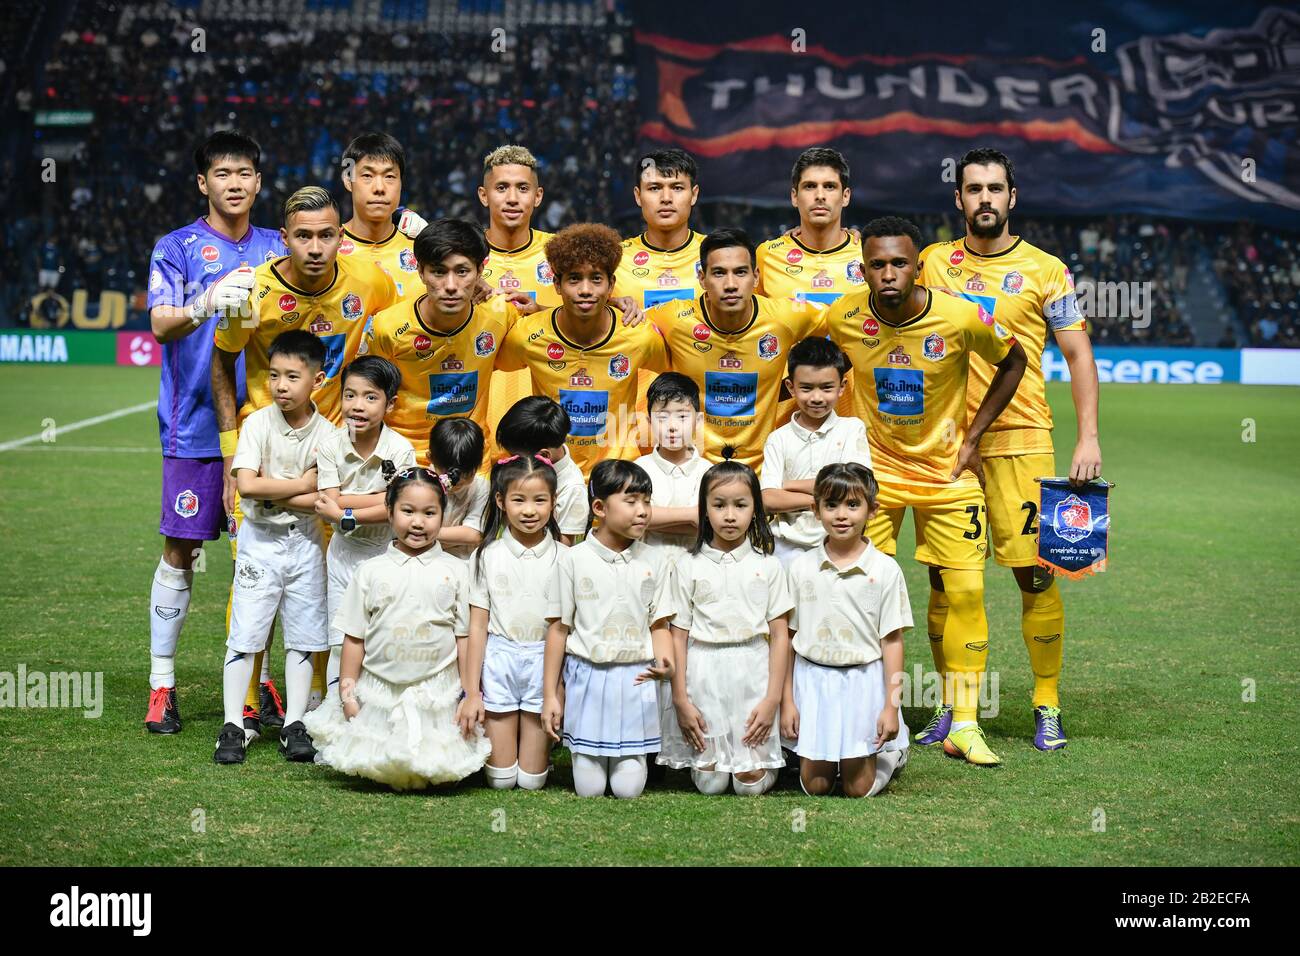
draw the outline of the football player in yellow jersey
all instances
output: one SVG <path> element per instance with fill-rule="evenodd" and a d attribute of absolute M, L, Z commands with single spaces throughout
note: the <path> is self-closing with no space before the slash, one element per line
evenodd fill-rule
<path fill-rule="evenodd" d="M 545 252 L 554 269 L 563 305 L 520 318 L 507 338 L 498 361 L 504 370 L 528 369 L 534 392 L 551 398 L 564 407 L 572 422 L 567 447 L 585 476 L 603 458 L 633 459 L 639 455 L 635 405 L 638 371 L 660 372 L 669 367 L 664 343 L 658 331 L 647 322 L 634 326 L 623 325 L 609 302 L 622 249 L 618 234 L 606 226 L 584 222 L 564 228 L 548 242 Z"/>
<path fill-rule="evenodd" d="M 789 233 L 764 242 L 758 252 L 758 293 L 773 299 L 790 298 L 828 305 L 844 294 L 864 288 L 861 248 L 856 236 L 843 226 L 843 212 L 850 202 L 849 167 L 841 152 L 827 147 L 814 147 L 804 151 L 795 162 L 791 176 L 791 204 L 799 211 L 800 225 Z"/>
<path fill-rule="evenodd" d="M 701 454 L 713 462 L 723 461 L 723 447 L 735 449 L 732 459 L 760 470 L 764 445 L 776 419 L 778 394 L 785 375 L 785 358 L 791 347 L 810 335 L 826 335 L 824 312 L 805 303 L 770 299 L 755 295 L 755 243 L 739 229 L 722 229 L 709 234 L 700 245 L 704 293 L 689 303 L 668 302 L 651 309 L 647 317 L 664 335 L 674 370 L 685 374 L 699 385 L 704 399 L 704 435 Z"/>
<path fill-rule="evenodd" d="M 400 302 L 375 316 L 360 349 L 391 360 L 401 373 L 401 385 L 387 423 L 414 444 L 419 462 L 428 465 L 428 444 L 432 425 L 446 417 L 470 417 L 484 431 L 489 462 L 495 459 L 489 415 L 491 379 L 502 345 L 520 315 L 508 297 L 496 294 L 476 305 L 472 300 L 488 250 L 488 242 L 478 225 L 463 220 L 443 219 L 431 223 L 415 241 L 414 250 L 419 266 L 418 278 L 427 292 L 411 302 Z"/>
<path fill-rule="evenodd" d="M 829 336 L 847 353 L 857 373 L 854 396 L 856 411 L 865 423 L 880 494 L 880 511 L 869 520 L 868 535 L 883 552 L 893 555 L 904 512 L 910 505 L 915 516 L 917 560 L 929 566 L 931 588 L 945 592 L 949 608 L 942 632 L 944 703 L 953 707 L 945 751 L 984 766 L 1001 762 L 990 750 L 977 723 L 979 681 L 987 660 L 988 632 L 983 596 L 986 509 L 979 478 L 978 442 L 1015 393 L 1027 365 L 1024 351 L 1011 334 L 971 302 L 916 284 L 921 235 L 915 225 L 895 216 L 870 222 L 863 232 L 863 259 L 869 290 L 850 294 L 828 307 Z M 997 367 L 992 382 L 968 424 L 966 405 L 967 382 L 973 354 Z"/>
<path fill-rule="evenodd" d="M 1044 751 L 1060 749 L 1068 742 L 1062 726 L 1058 686 L 1063 654 L 1064 608 L 1055 579 L 1037 566 L 1037 510 L 1040 494 L 1035 478 L 1055 475 L 1051 412 L 1046 400 L 1041 358 L 1049 329 L 1068 364 L 1078 429 L 1068 477 L 1080 484 L 1101 476 L 1101 457 L 1098 435 L 1098 376 L 1086 325 L 1076 302 L 1071 271 L 1059 259 L 1010 234 L 1008 218 L 1017 201 L 1013 164 L 1005 154 L 990 148 L 970 150 L 959 163 L 955 200 L 967 224 L 965 239 L 933 244 L 923 252 L 921 281 L 930 287 L 944 287 L 974 302 L 1013 333 L 1026 351 L 1029 369 L 1009 407 L 993 423 L 980 441 L 993 552 L 998 563 L 1012 569 L 1022 598 L 1022 633 L 1034 674 L 1035 747 Z M 986 362 L 973 357 L 968 396 L 972 415 L 994 372 Z M 940 639 L 946 607 L 940 592 L 928 615 L 936 665 L 942 667 Z M 922 744 L 942 740 L 944 715 L 941 709 L 917 738 Z"/>
<path fill-rule="evenodd" d="M 344 152 L 342 182 L 352 197 L 353 215 L 343 225 L 343 233 L 338 252 L 340 260 L 363 259 L 376 263 L 388 273 L 395 283 L 399 299 L 412 299 L 424 290 L 416 275 L 416 264 L 412 249 L 414 239 L 426 224 L 425 220 L 410 210 L 403 210 L 398 217 L 405 164 L 405 152 L 400 143 L 389 134 L 370 132 L 354 138 Z"/>
<path fill-rule="evenodd" d="M 665 301 L 679 299 L 694 300 L 701 292 L 699 265 L 699 245 L 705 236 L 690 229 L 689 218 L 699 196 L 697 165 L 689 153 L 676 147 L 649 153 L 640 158 L 638 183 L 633 190 L 634 199 L 641 210 L 645 228 L 642 234 L 622 241 L 623 252 L 615 282 L 616 293 L 633 298 L 637 306 L 648 309 Z"/>

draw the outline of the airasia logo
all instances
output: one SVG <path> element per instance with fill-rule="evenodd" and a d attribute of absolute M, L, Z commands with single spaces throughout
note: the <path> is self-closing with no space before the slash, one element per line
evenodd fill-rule
<path fill-rule="evenodd" d="M 351 239 L 346 238 L 341 241 L 338 251 L 338 254 L 347 256 L 352 254 L 355 249 L 355 245 Z"/>
<path fill-rule="evenodd" d="M 421 334 L 416 336 L 413 342 L 413 347 L 417 352 L 426 351 L 432 348 L 432 344 L 431 340 L 427 335 Z"/>
<path fill-rule="evenodd" d="M 864 333 L 870 336 L 876 336 L 879 331 L 879 323 L 874 317 L 867 317 L 862 324 L 862 329 Z"/>
<path fill-rule="evenodd" d="M 954 266 L 960 265 L 960 263 L 965 259 L 965 254 L 963 250 L 957 248 L 950 256 L 950 264 Z"/>
<path fill-rule="evenodd" d="M 283 293 L 279 299 L 278 306 L 282 312 L 288 312 L 297 308 L 298 303 L 294 295 L 287 293 Z"/>
<path fill-rule="evenodd" d="M 202 258 L 207 262 L 215 262 L 219 257 L 219 251 L 215 246 L 209 245 L 205 245 L 201 250 Z"/>
<path fill-rule="evenodd" d="M 711 329 L 705 324 L 701 323 L 695 325 L 693 329 L 693 337 L 698 341 L 702 342 L 707 340 L 711 335 Z"/>
<path fill-rule="evenodd" d="M 788 263 L 797 264 L 802 260 L 803 256 L 802 250 L 795 248 L 788 251 L 786 258 Z"/>
<path fill-rule="evenodd" d="M 637 266 L 644 266 L 649 260 L 649 253 L 643 250 L 636 253 L 633 258 L 633 263 Z"/>
<path fill-rule="evenodd" d="M 550 360 L 555 361 L 562 359 L 565 354 L 564 348 L 558 343 L 553 342 L 547 345 L 546 354 Z"/>

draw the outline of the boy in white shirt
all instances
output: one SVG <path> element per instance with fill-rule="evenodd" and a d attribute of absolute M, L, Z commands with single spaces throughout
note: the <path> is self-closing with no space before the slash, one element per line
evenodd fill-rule
<path fill-rule="evenodd" d="M 517 402 L 502 416 L 496 431 L 496 441 L 506 454 L 530 457 L 540 454 L 551 462 L 556 472 L 557 486 L 554 516 L 561 534 L 561 542 L 568 546 L 586 534 L 589 512 L 587 485 L 580 468 L 569 455 L 566 443 L 571 423 L 568 413 L 556 401 L 544 396 L 529 396 Z"/>
<path fill-rule="evenodd" d="M 281 614 L 286 652 L 286 715 L 280 734 L 280 751 L 291 761 L 311 761 L 316 753 L 303 722 L 313 672 L 312 653 L 328 649 L 326 610 L 326 575 L 322 528 L 316 517 L 318 448 L 334 430 L 311 401 L 312 391 L 325 383 L 326 346 L 314 335 L 300 329 L 279 334 L 268 351 L 270 392 L 274 403 L 252 413 L 241 427 L 231 471 L 243 502 L 244 517 L 235 569 L 223 686 L 224 722 L 213 757 L 218 764 L 243 763 L 247 744 L 242 720 L 244 702 L 253 670 L 254 654 L 263 648 L 277 612 Z"/>
<path fill-rule="evenodd" d="M 698 384 L 679 372 L 665 372 L 656 377 L 647 391 L 647 408 L 654 451 L 636 461 L 650 477 L 653 485 L 651 517 L 644 540 L 649 545 L 667 548 L 671 564 L 695 544 L 698 534 L 700 481 L 711 464 L 700 455 L 695 443 L 703 425 Z"/>
<path fill-rule="evenodd" d="M 774 517 L 771 526 L 776 546 L 775 555 L 786 567 L 798 555 L 820 545 L 827 535 L 812 509 L 814 478 L 826 464 L 853 462 L 871 468 L 871 458 L 864 424 L 859 417 L 841 417 L 834 410 L 844 391 L 849 362 L 844 352 L 826 337 L 809 337 L 796 344 L 789 352 L 787 386 L 798 408 L 788 423 L 772 432 L 765 444 L 761 481 L 764 508 Z"/>

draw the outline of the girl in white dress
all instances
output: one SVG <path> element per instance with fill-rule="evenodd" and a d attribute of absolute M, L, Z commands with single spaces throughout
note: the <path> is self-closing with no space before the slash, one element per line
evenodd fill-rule
<path fill-rule="evenodd" d="M 546 612 L 549 626 L 546 639 L 542 725 L 553 740 L 562 740 L 572 753 L 575 791 L 581 796 L 603 796 L 608 788 L 617 798 L 639 797 L 647 779 L 646 755 L 660 750 L 659 706 L 655 683 L 672 677 L 671 600 L 671 569 L 666 550 L 643 543 L 651 512 L 652 479 L 641 467 L 630 461 L 607 459 L 594 466 L 589 488 L 590 514 L 600 523 L 581 542 L 560 553 L 548 589 Z"/>
<path fill-rule="evenodd" d="M 793 605 L 783 568 L 773 554 L 773 539 L 764 510 L 758 477 L 748 466 L 727 460 L 711 467 L 702 478 L 699 496 L 699 537 L 693 548 L 676 564 L 674 590 L 676 614 L 672 622 L 676 665 L 671 692 L 662 703 L 663 744 L 657 762 L 676 769 L 690 769 L 698 791 L 720 795 L 730 784 L 739 795 L 759 795 L 771 788 L 784 762 L 776 725 L 791 650 L 786 618 Z"/>
<path fill-rule="evenodd" d="M 305 722 L 318 750 L 318 762 L 404 790 L 461 780 L 484 766 L 491 747 L 480 725 L 461 730 L 456 719 L 462 684 L 460 674 L 468 630 L 469 569 L 465 562 L 449 555 L 438 544 L 448 479 L 418 466 L 398 473 L 388 487 L 386 498 L 394 539 L 383 554 L 363 562 L 354 572 L 335 622 L 345 635 L 340 670 L 340 694 L 308 715 Z"/>
<path fill-rule="evenodd" d="M 491 491 L 484 529 L 484 543 L 472 558 L 466 693 L 458 718 L 463 730 L 484 722 L 493 749 L 484 772 L 490 788 L 542 789 L 548 776 L 550 742 L 541 724 L 546 621 L 545 588 L 563 546 L 554 516 L 557 487 L 556 471 L 546 457 L 515 455 L 497 460 L 490 472 Z"/>

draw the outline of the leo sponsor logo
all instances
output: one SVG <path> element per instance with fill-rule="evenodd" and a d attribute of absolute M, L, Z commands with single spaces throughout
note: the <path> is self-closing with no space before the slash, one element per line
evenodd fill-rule
<path fill-rule="evenodd" d="M 589 375 L 586 367 L 580 367 L 569 379 L 569 386 L 572 388 L 589 388 L 594 385 L 594 381 Z"/>
<path fill-rule="evenodd" d="M 658 276 L 657 283 L 661 288 L 675 288 L 680 286 L 680 281 L 671 269 L 667 269 Z"/>
<path fill-rule="evenodd" d="M 815 289 L 822 288 L 833 288 L 834 284 L 834 280 L 829 275 L 826 269 L 822 269 L 811 279 L 811 287 Z"/>
<path fill-rule="evenodd" d="M 546 356 L 552 361 L 557 361 L 563 359 L 565 355 L 565 350 L 563 346 L 555 341 L 546 346 Z"/>
<path fill-rule="evenodd" d="M 887 358 L 890 365 L 910 365 L 911 361 L 910 357 L 905 350 L 904 346 L 900 345 L 894 348 L 889 354 Z"/>
<path fill-rule="evenodd" d="M 719 369 L 734 370 L 743 369 L 743 361 L 737 357 L 734 351 L 729 351 L 719 359 L 718 363 Z"/>
<path fill-rule="evenodd" d="M 315 335 L 322 335 L 333 331 L 333 324 L 322 316 L 319 316 L 313 320 L 309 327 L 309 331 Z"/>
<path fill-rule="evenodd" d="M 966 282 L 965 287 L 966 291 L 970 292 L 979 293 L 985 291 L 986 285 L 983 281 L 980 274 L 976 273 Z"/>
<path fill-rule="evenodd" d="M 296 309 L 298 304 L 295 296 L 289 293 L 283 293 L 278 300 L 278 306 L 282 312 L 288 312 Z"/>
<path fill-rule="evenodd" d="M 441 363 L 441 369 L 444 371 L 462 371 L 465 365 L 454 355 L 450 356 Z"/>
<path fill-rule="evenodd" d="M 521 287 L 521 283 L 514 275 L 513 270 L 506 270 L 502 275 L 498 282 L 498 288 L 507 291 L 517 290 Z"/>

